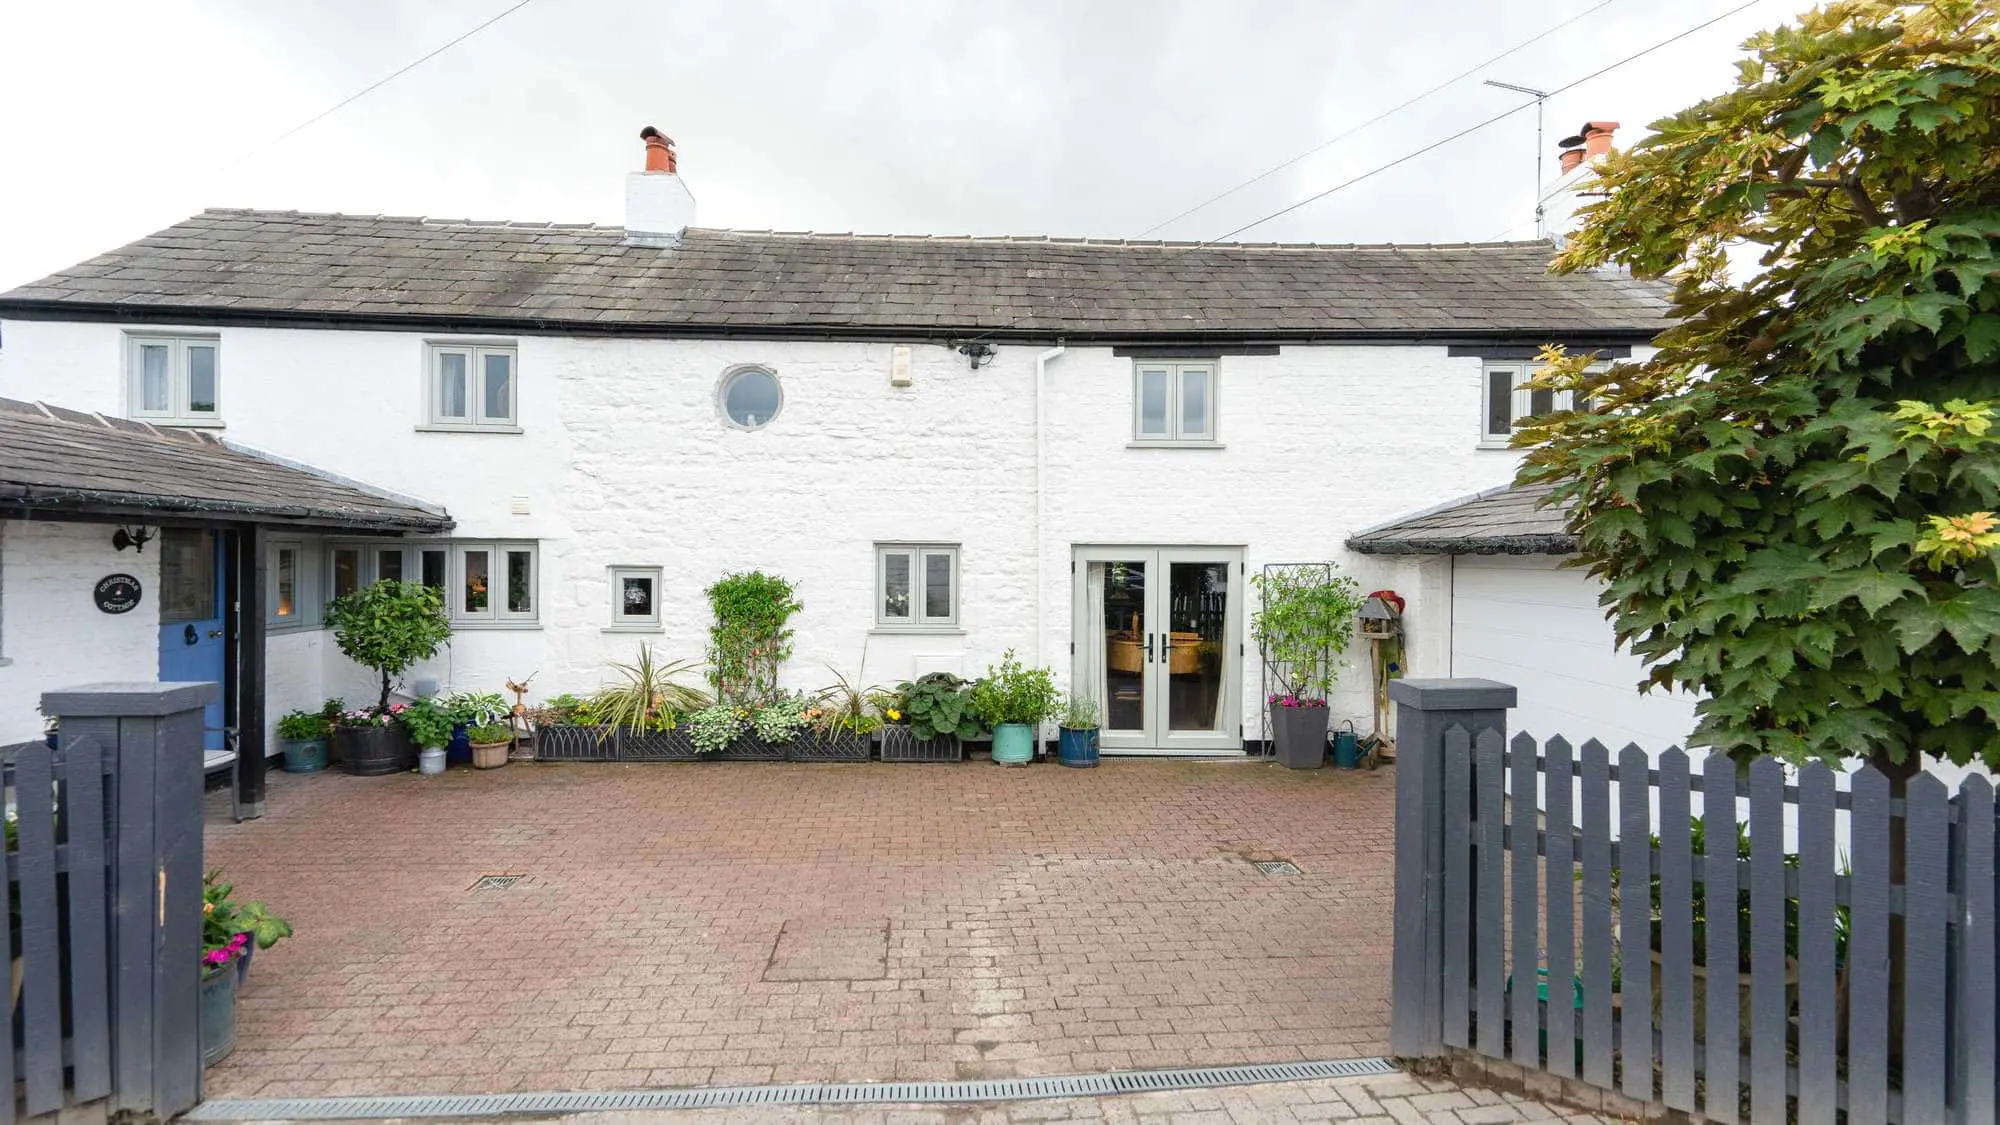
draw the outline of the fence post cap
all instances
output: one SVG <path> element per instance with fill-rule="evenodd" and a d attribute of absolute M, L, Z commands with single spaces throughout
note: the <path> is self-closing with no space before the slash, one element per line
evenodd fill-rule
<path fill-rule="evenodd" d="M 1393 679 L 1388 686 L 1388 695 L 1392 701 L 1426 711 L 1498 710 L 1516 706 L 1518 693 L 1516 686 L 1492 680 L 1476 678 Z"/>
<path fill-rule="evenodd" d="M 42 695 L 41 710 L 46 715 L 61 717 L 159 717 L 201 708 L 216 699 L 219 693 L 218 685 L 208 682 L 109 682 L 83 685 L 46 692 Z"/>

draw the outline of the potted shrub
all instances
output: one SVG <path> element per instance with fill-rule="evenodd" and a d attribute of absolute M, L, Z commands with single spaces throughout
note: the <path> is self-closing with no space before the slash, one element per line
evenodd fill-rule
<path fill-rule="evenodd" d="M 304 773 L 316 772 L 326 767 L 329 725 L 320 713 L 295 710 L 282 716 L 277 723 L 277 735 L 283 756 L 285 772 Z"/>
<path fill-rule="evenodd" d="M 1059 716 L 1058 759 L 1062 765 L 1079 768 L 1096 767 L 1099 763 L 1098 736 L 1101 724 L 1100 710 L 1096 699 L 1089 693 L 1072 690 L 1064 699 Z"/>
<path fill-rule="evenodd" d="M 206 872 L 203 882 L 203 953 L 198 995 L 198 1026 L 204 1066 L 213 1065 L 234 1050 L 236 993 L 247 974 L 252 954 L 259 948 L 268 948 L 293 933 L 291 926 L 260 902 L 238 904 L 232 899 L 233 887 L 220 881 L 219 872 Z"/>
<path fill-rule="evenodd" d="M 1267 668 L 1282 688 L 1267 698 L 1269 729 L 1278 761 L 1289 768 L 1319 768 L 1325 761 L 1329 726 L 1327 700 L 1337 676 L 1339 659 L 1352 635 L 1362 600 L 1355 582 L 1329 563 L 1269 569 L 1251 578 L 1260 598 L 1252 623 L 1252 634 Z"/>
<path fill-rule="evenodd" d="M 419 772 L 425 775 L 442 774 L 446 767 L 446 748 L 452 737 L 454 725 L 450 711 L 441 703 L 432 699 L 418 699 L 397 713 L 398 720 L 419 752 Z"/>
<path fill-rule="evenodd" d="M 381 691 L 371 714 L 378 719 L 390 712 L 389 696 L 395 680 L 420 661 L 432 657 L 447 643 L 451 630 L 441 591 L 415 583 L 385 579 L 334 600 L 326 614 L 341 653 L 380 674 Z M 400 726 L 392 721 L 349 722 L 350 711 L 336 728 L 336 743 L 349 772 L 363 775 L 396 772 L 407 767 L 410 746 Z"/>
<path fill-rule="evenodd" d="M 663 663 L 657 659 L 650 645 L 641 644 L 632 663 L 612 662 L 612 682 L 591 699 L 591 717 L 605 729 L 599 736 L 602 741 L 616 731 L 619 740 L 613 756 L 621 759 L 684 760 L 694 757 L 691 745 L 680 728 L 684 717 L 712 702 L 703 690 L 679 681 L 696 666 L 690 662 Z"/>
<path fill-rule="evenodd" d="M 962 761 L 964 741 L 982 736 L 984 731 L 971 704 L 969 684 L 959 676 L 945 672 L 933 672 L 899 685 L 882 710 L 886 721 L 883 729 L 882 760 L 886 762 Z"/>
<path fill-rule="evenodd" d="M 477 769 L 490 769 L 502 767 L 508 762 L 514 730 L 507 722 L 493 722 L 471 727 L 467 732 L 472 766 Z"/>
<path fill-rule="evenodd" d="M 356 776 L 377 776 L 401 772 L 416 766 L 416 750 L 400 720 L 401 713 L 409 705 L 398 703 L 381 710 L 366 708 L 344 712 L 335 722 L 334 741 L 346 772 Z"/>
<path fill-rule="evenodd" d="M 1008 649 L 998 666 L 989 666 L 987 675 L 972 686 L 971 703 L 979 718 L 993 727 L 992 761 L 1003 764 L 1028 764 L 1035 755 L 1039 724 L 1054 716 L 1057 708 L 1058 696 L 1051 671 L 1045 668 L 1025 668 L 1018 660 L 1014 650 Z"/>
<path fill-rule="evenodd" d="M 611 760 L 617 756 L 618 742 L 614 728 L 600 721 L 595 701 L 564 692 L 527 711 L 533 734 L 535 759 L 544 761 Z"/>

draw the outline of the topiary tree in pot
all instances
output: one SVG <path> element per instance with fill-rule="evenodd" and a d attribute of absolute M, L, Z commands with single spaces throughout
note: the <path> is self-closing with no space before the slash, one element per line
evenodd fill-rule
<path fill-rule="evenodd" d="M 1272 737 L 1279 762 L 1290 768 L 1317 768 L 1324 763 L 1328 725 L 1327 699 L 1337 679 L 1341 658 L 1353 633 L 1363 599 L 1354 580 L 1340 573 L 1334 563 L 1270 567 L 1252 578 L 1260 603 L 1252 621 L 1252 634 L 1266 667 L 1281 689 L 1267 697 Z"/>
<path fill-rule="evenodd" d="M 336 734 L 350 773 L 389 773 L 404 768 L 403 759 L 410 756 L 410 742 L 398 723 L 382 721 L 390 712 L 389 696 L 396 679 L 420 661 L 435 655 L 449 640 L 450 624 L 440 591 L 415 583 L 385 580 L 336 599 L 327 610 L 327 623 L 333 628 L 336 644 L 344 655 L 380 674 L 380 693 L 377 704 L 350 723 L 345 716 Z"/>

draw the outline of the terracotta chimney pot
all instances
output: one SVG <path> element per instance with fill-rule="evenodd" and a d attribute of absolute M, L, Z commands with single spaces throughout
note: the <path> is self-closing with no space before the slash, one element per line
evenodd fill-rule
<path fill-rule="evenodd" d="M 645 172 L 676 174 L 676 154 L 672 147 L 674 141 L 652 126 L 646 126 L 640 134 L 646 145 Z"/>
<path fill-rule="evenodd" d="M 1559 174 L 1568 174 L 1580 166 L 1585 157 L 1585 150 L 1581 148 L 1564 149 L 1559 156 Z"/>
<path fill-rule="evenodd" d="M 1620 122 L 1610 121 L 1593 121 L 1587 123 L 1583 131 L 1585 151 L 1589 157 L 1594 158 L 1605 156 L 1611 151 L 1613 135 Z"/>

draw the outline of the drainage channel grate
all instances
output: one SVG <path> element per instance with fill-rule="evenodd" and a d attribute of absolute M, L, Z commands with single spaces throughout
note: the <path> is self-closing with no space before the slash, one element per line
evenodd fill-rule
<path fill-rule="evenodd" d="M 1291 861 L 1283 859 L 1276 859 L 1263 861 L 1253 861 L 1253 864 L 1259 872 L 1267 876 L 1297 876 L 1302 874 L 1302 869 Z"/>
<path fill-rule="evenodd" d="M 965 1103 L 1128 1094 L 1394 1074 L 1397 1069 L 1380 1057 L 1275 1064 L 1155 1070 L 1052 1077 L 940 1082 L 831 1083 L 593 1092 L 557 1092 L 481 1095 L 226 1099 L 206 1101 L 185 1115 L 191 1121 L 350 1120 L 416 1117 L 477 1117 L 764 1106 Z"/>
<path fill-rule="evenodd" d="M 490 874 L 479 877 L 469 889 L 473 891 L 488 891 L 509 889 L 526 877 L 520 874 Z"/>

